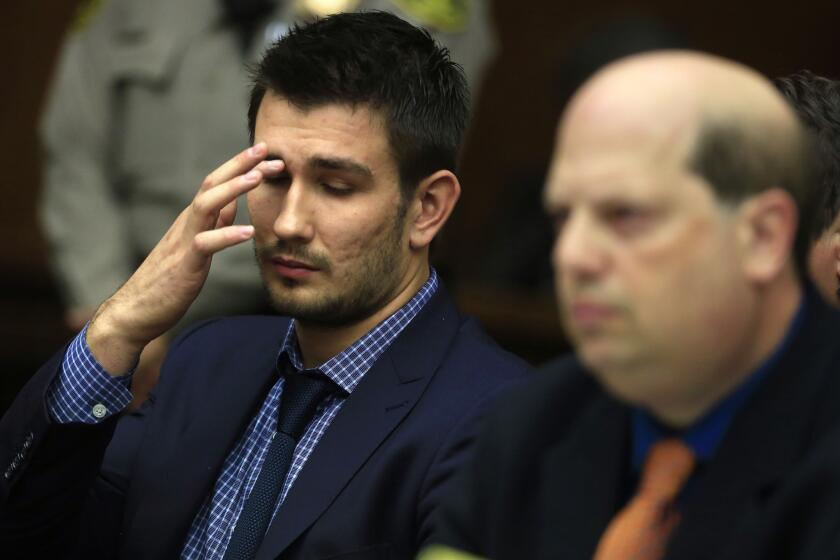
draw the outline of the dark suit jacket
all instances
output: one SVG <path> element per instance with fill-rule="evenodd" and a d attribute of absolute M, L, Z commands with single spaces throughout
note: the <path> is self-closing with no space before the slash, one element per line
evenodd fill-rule
<path fill-rule="evenodd" d="M 453 493 L 440 509 L 439 530 L 432 540 L 494 559 L 590 559 L 606 526 L 634 490 L 630 478 L 631 421 L 629 408 L 605 393 L 573 356 L 557 361 L 508 398 L 501 410 L 491 416 L 477 444 L 475 455 L 453 484 Z M 692 489 L 682 506 L 682 521 L 669 541 L 667 559 L 824 558 L 840 557 L 840 434 L 830 434 L 840 423 L 840 316 L 810 295 L 804 325 L 786 352 L 734 419 L 713 459 L 696 473 Z M 821 493 L 832 490 L 833 499 Z"/>
<path fill-rule="evenodd" d="M 154 400 L 140 412 L 96 426 L 54 425 L 45 412 L 44 392 L 59 369 L 62 355 L 56 356 L 36 374 L 0 423 L 0 467 L 11 475 L 0 479 L 0 551 L 18 547 L 23 558 L 66 558 L 81 534 L 79 557 L 149 559 L 178 558 L 192 520 L 214 484 L 227 453 L 238 440 L 277 377 L 275 362 L 289 320 L 275 317 L 244 317 L 209 322 L 185 334 L 170 350 Z M 442 288 L 373 366 L 344 405 L 309 458 L 269 530 L 257 557 L 261 560 L 279 558 L 411 558 L 434 530 L 431 515 L 454 469 L 460 465 L 477 432 L 478 417 L 491 399 L 526 373 L 528 365 L 492 344 L 472 320 L 463 320 Z"/>

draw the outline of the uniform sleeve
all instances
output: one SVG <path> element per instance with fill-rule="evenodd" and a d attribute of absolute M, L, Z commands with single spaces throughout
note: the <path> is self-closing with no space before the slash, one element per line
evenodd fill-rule
<path fill-rule="evenodd" d="M 66 303 L 71 307 L 94 307 L 109 296 L 128 278 L 135 267 L 124 217 L 109 171 L 109 154 L 113 143 L 108 134 L 114 125 L 111 121 L 112 104 L 109 88 L 106 33 L 102 28 L 105 18 L 99 18 L 92 27 L 70 36 L 63 46 L 49 93 L 40 128 L 43 168 L 43 194 L 40 203 L 40 220 L 51 250 L 52 264 Z"/>

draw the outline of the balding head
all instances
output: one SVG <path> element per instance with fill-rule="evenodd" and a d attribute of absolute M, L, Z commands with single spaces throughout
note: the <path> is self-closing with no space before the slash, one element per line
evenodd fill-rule
<path fill-rule="evenodd" d="M 574 97 L 561 123 L 546 196 L 546 206 L 558 226 L 553 258 L 564 322 L 581 355 L 607 387 L 620 397 L 643 406 L 673 424 L 690 421 L 752 371 L 778 342 L 799 300 L 799 287 L 789 257 L 797 225 L 797 203 L 806 199 L 805 138 L 794 114 L 768 81 L 746 67 L 709 55 L 677 51 L 642 54 L 613 63 L 591 78 Z"/>
<path fill-rule="evenodd" d="M 751 68 L 719 57 L 693 51 L 661 51 L 629 57 L 607 66 L 578 91 L 563 119 L 558 140 L 563 146 L 563 137 L 571 133 L 579 137 L 587 130 L 598 135 L 597 142 L 613 136 L 649 139 L 653 158 L 666 154 L 685 159 L 690 169 L 703 178 L 722 201 L 736 203 L 753 194 L 775 187 L 787 191 L 796 202 L 802 223 L 810 223 L 814 207 L 810 187 L 814 169 L 809 141 L 794 112 L 770 82 Z M 794 251 L 799 272 L 803 272 L 810 239 L 805 228 L 799 228 Z"/>
<path fill-rule="evenodd" d="M 768 81 L 751 69 L 731 61 L 710 55 L 691 51 L 656 51 L 627 57 L 606 66 L 583 85 L 574 96 L 564 117 L 564 126 L 573 126 L 581 120 L 596 119 L 595 125 L 603 128 L 612 123 L 619 126 L 642 122 L 648 132 L 659 130 L 672 131 L 682 125 L 697 125 L 708 117 L 762 122 L 788 132 L 798 127 L 795 115 Z"/>

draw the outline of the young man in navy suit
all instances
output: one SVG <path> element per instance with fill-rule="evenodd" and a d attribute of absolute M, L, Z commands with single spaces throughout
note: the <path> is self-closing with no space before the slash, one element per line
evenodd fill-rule
<path fill-rule="evenodd" d="M 527 370 L 526 364 L 500 350 L 456 310 L 429 261 L 429 246 L 449 217 L 461 192 L 454 165 L 468 115 L 468 93 L 460 68 L 422 31 L 386 13 L 339 14 L 292 30 L 268 51 L 256 72 L 248 116 L 253 145 L 209 174 L 193 200 L 129 281 L 104 303 L 80 335 L 38 372 L 5 415 L 0 432 L 0 539 L 31 557 L 99 556 L 129 558 L 405 558 L 413 556 L 434 531 L 432 513 L 474 436 L 478 418 L 486 404 Z M 251 239 L 270 299 L 282 317 L 245 317 L 207 322 L 187 332 L 173 346 L 153 398 L 138 413 L 118 418 L 130 399 L 129 378 L 143 346 L 173 326 L 199 294 L 215 253 Z M 246 195 L 253 226 L 232 225 L 239 195 Z M 303 385 L 320 387 L 318 397 L 284 397 Z M 287 437 L 293 447 L 277 451 Z"/>

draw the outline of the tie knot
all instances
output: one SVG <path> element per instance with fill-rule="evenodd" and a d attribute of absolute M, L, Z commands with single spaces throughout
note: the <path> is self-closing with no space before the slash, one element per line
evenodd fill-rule
<path fill-rule="evenodd" d="M 658 501 L 673 501 L 687 480 L 695 465 L 695 456 L 693 452 L 682 440 L 675 438 L 670 438 L 658 442 L 651 447 L 644 466 L 638 493 Z"/>
<path fill-rule="evenodd" d="M 322 375 L 315 376 L 302 373 L 288 373 L 285 378 L 278 411 L 278 431 L 287 434 L 297 441 L 314 415 L 317 406 L 331 393 L 335 392 L 336 386 L 333 382 Z"/>

